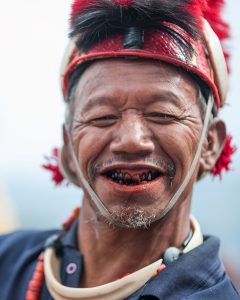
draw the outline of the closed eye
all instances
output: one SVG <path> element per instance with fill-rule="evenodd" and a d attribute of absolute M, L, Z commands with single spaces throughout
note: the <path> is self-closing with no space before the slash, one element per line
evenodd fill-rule
<path fill-rule="evenodd" d="M 176 116 L 175 116 L 168 114 L 156 112 L 152 112 L 152 113 L 145 114 L 145 116 L 146 118 L 151 120 L 155 122 L 164 123 L 170 122 L 176 120 L 177 120 Z"/>
<path fill-rule="evenodd" d="M 118 117 L 114 115 L 103 115 L 105 116 L 98 117 L 91 120 L 91 124 L 95 126 L 103 127 L 112 125 L 113 124 L 118 120 Z"/>

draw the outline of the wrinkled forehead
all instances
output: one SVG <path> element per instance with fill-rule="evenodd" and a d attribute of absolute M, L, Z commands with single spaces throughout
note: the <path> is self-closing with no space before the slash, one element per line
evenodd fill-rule
<path fill-rule="evenodd" d="M 113 100 L 121 95 L 131 95 L 148 97 L 152 97 L 156 94 L 160 95 L 169 92 L 175 93 L 180 99 L 188 96 L 195 101 L 198 89 L 197 85 L 190 74 L 178 67 L 159 61 L 139 59 L 104 59 L 106 60 L 95 61 L 90 65 L 75 78 L 75 100 L 82 100 L 78 104 L 82 105 L 89 101 L 94 103 L 94 98 L 113 98 Z"/>

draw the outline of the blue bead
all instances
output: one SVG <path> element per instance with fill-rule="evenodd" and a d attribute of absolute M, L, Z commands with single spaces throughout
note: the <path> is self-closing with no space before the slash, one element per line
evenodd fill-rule
<path fill-rule="evenodd" d="M 166 249 L 163 256 L 163 260 L 164 264 L 168 265 L 169 264 L 177 260 L 179 257 L 181 253 L 179 249 L 174 247 L 171 247 Z"/>

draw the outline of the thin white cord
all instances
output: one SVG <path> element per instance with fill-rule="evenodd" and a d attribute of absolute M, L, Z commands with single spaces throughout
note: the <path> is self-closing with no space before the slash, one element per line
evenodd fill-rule
<path fill-rule="evenodd" d="M 69 126 L 66 126 L 66 130 L 68 137 L 69 144 L 71 153 L 76 169 L 79 181 L 81 181 L 81 183 L 88 192 L 92 200 L 95 204 L 97 207 L 99 211 L 104 217 L 108 218 L 111 216 L 108 210 L 97 195 L 94 191 L 90 185 L 84 177 L 74 150 L 71 137 L 70 130 Z"/>
<path fill-rule="evenodd" d="M 211 94 L 209 98 L 204 123 L 203 129 L 201 135 L 196 153 L 188 173 L 183 182 L 175 194 L 169 202 L 167 206 L 162 213 L 158 216 L 157 220 L 161 219 L 170 211 L 177 201 L 185 189 L 189 182 L 197 166 L 199 159 L 200 158 L 203 145 L 207 132 L 211 116 L 211 112 L 213 107 L 214 101 L 212 94 Z"/>

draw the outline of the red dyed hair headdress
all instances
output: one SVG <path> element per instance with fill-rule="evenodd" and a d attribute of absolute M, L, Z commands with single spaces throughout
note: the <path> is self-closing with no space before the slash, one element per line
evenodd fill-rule
<path fill-rule="evenodd" d="M 225 39 L 229 37 L 229 26 L 222 20 L 221 13 L 225 0 L 181 0 L 177 1 L 157 0 L 76 0 L 72 4 L 70 42 L 64 57 L 61 72 L 61 84 L 64 98 L 67 103 L 69 93 L 74 76 L 85 62 L 106 58 L 123 57 L 134 57 L 156 59 L 170 63 L 189 71 L 211 90 L 214 96 L 216 110 L 224 105 L 227 92 L 227 81 L 228 77 L 227 64 L 229 56 L 227 52 L 222 50 L 222 45 Z M 222 155 L 219 159 L 213 173 L 219 175 L 223 169 L 229 170 L 230 156 L 226 160 L 226 153 L 232 154 L 235 150 L 229 143 L 229 137 Z"/>
<path fill-rule="evenodd" d="M 227 74 L 226 61 L 228 54 L 222 51 L 220 43 L 229 36 L 229 26 L 221 19 L 221 12 L 223 5 L 223 0 L 181 0 L 177 1 L 155 0 L 75 0 L 72 6 L 70 44 L 65 55 L 61 73 L 63 94 L 66 101 L 69 88 L 69 82 L 74 71 L 82 64 L 87 61 L 111 57 L 121 57 L 134 56 L 146 58 L 158 59 L 187 69 L 196 75 L 212 89 L 215 97 L 216 104 L 218 108 L 224 104 L 227 91 Z"/>

